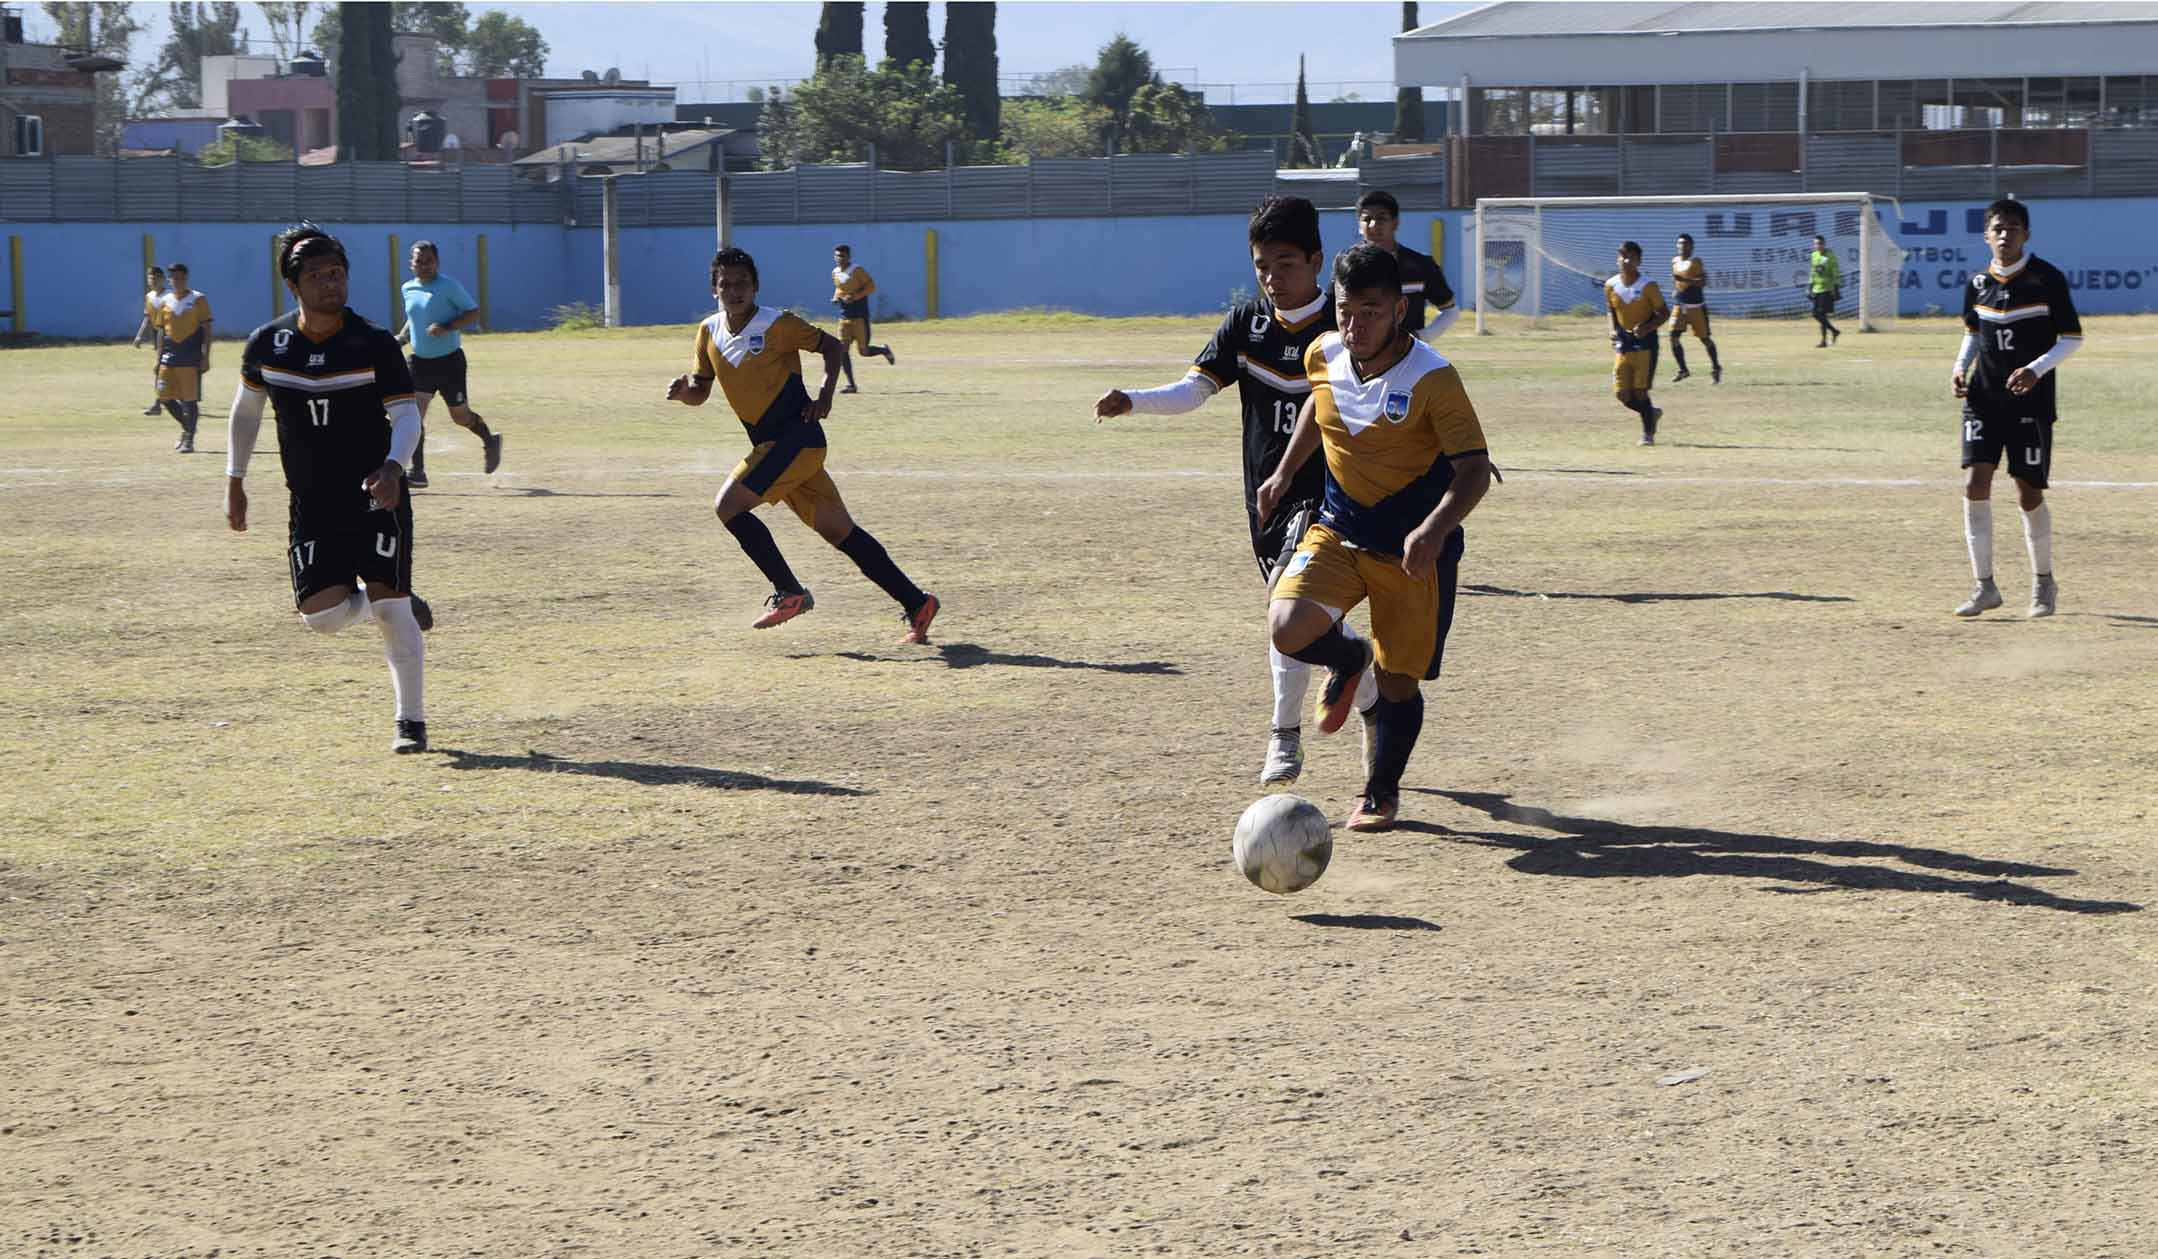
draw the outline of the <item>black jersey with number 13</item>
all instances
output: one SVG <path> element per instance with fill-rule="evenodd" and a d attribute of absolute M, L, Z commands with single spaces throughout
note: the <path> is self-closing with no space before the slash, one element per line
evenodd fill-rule
<path fill-rule="evenodd" d="M 267 391 L 276 419 L 281 461 L 289 491 L 299 498 L 359 496 L 361 483 L 389 457 L 390 427 L 385 408 L 388 403 L 413 396 L 414 389 L 401 347 L 389 333 L 369 323 L 347 308 L 340 328 L 320 342 L 299 329 L 297 310 L 259 327 L 246 343 L 239 372 L 249 387 Z"/>
<path fill-rule="evenodd" d="M 2026 255 L 2025 265 L 2005 277 L 1994 263 L 1972 275 L 1964 290 L 1962 314 L 1966 329 L 1979 338 L 1979 353 L 1966 385 L 1972 401 L 2013 406 L 2027 413 L 2052 417 L 2055 398 L 2055 373 L 2043 375 L 2029 394 L 2017 397 L 2006 388 L 2009 375 L 2051 350 L 2059 340 L 2081 337 L 2081 327 L 2066 278 L 2058 269 L 2034 255 Z"/>
<path fill-rule="evenodd" d="M 1272 475 L 1285 451 L 1300 408 L 1311 391 L 1304 370 L 1305 349 L 1322 334 L 1336 328 L 1331 296 L 1323 291 L 1314 306 L 1301 308 L 1302 319 L 1285 323 L 1285 315 L 1263 300 L 1248 300 L 1233 307 L 1192 367 L 1221 389 L 1237 385 L 1242 411 L 1245 494 L 1248 507 L 1256 502 L 1257 487 Z M 1283 503 L 1315 502 L 1322 496 L 1324 459 L 1312 458 L 1299 470 Z"/>

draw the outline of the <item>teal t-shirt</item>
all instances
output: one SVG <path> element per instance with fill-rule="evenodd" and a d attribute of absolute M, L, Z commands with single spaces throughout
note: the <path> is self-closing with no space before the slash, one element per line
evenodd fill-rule
<path fill-rule="evenodd" d="M 424 284 L 415 277 L 404 282 L 401 290 L 406 317 L 409 322 L 412 352 L 418 358 L 439 358 L 461 349 L 461 333 L 454 330 L 443 336 L 430 336 L 426 329 L 434 323 L 447 324 L 458 316 L 477 308 L 477 303 L 455 279 L 438 272 L 432 283 Z"/>

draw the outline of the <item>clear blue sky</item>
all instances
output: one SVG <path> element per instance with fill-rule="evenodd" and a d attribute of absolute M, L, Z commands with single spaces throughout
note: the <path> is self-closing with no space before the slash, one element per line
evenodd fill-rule
<path fill-rule="evenodd" d="M 1187 83 L 1277 85 L 1274 93 L 1239 91 L 1238 100 L 1285 100 L 1303 53 L 1315 99 L 1327 99 L 1351 84 L 1367 99 L 1391 98 L 1391 39 L 1401 20 L 1399 3 L 1080 3 L 1058 2 L 998 4 L 999 71 L 1007 76 L 1045 72 L 1076 63 L 1091 63 L 1098 48 L 1120 30 L 1147 49 L 1165 76 Z M 684 102 L 706 97 L 697 84 L 710 80 L 712 99 L 722 98 L 724 79 L 746 83 L 796 80 L 811 73 L 820 4 L 780 2 L 665 4 L 627 1 L 614 3 L 470 4 L 473 13 L 499 8 L 536 26 L 549 43 L 549 74 L 574 77 L 580 70 L 619 67 L 624 75 L 677 84 Z M 138 38 L 131 60 L 137 68 L 153 60 L 167 30 L 166 4 L 140 3 L 133 6 L 150 28 Z M 882 47 L 882 3 L 870 3 L 865 16 L 865 44 L 873 53 Z M 1470 3 L 1423 3 L 1418 18 L 1426 23 L 1475 6 Z M 34 39 L 52 28 L 34 3 L 21 5 Z M 247 27 L 267 49 L 261 15 L 252 3 L 242 5 Z M 944 4 L 931 5 L 931 35 L 941 40 Z"/>

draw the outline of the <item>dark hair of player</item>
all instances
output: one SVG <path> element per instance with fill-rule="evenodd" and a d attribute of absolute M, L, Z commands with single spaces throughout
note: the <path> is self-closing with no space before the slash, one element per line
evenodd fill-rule
<path fill-rule="evenodd" d="M 166 273 L 188 274 L 189 270 L 185 263 L 179 262 L 168 263 L 165 269 Z"/>
<path fill-rule="evenodd" d="M 1689 244 L 1694 244 L 1694 239 L 1689 233 L 1681 233 L 1677 239 L 1684 241 Z"/>
<path fill-rule="evenodd" d="M 2027 232 L 2030 226 L 2030 218 L 2026 203 L 2013 199 L 2003 198 L 1991 202 L 1986 208 L 1984 221 L 1989 223 L 1996 217 L 2009 222 L 2013 222 L 2020 226 Z"/>
<path fill-rule="evenodd" d="M 439 257 L 439 252 L 434 241 L 422 239 L 414 242 L 412 249 L 416 252 L 422 252 Z"/>
<path fill-rule="evenodd" d="M 838 244 L 834 246 L 835 252 L 841 252 L 851 254 L 851 246 L 844 244 Z"/>
<path fill-rule="evenodd" d="M 710 269 L 710 282 L 715 289 L 718 285 L 722 269 L 728 267 L 742 268 L 748 272 L 753 286 L 761 286 L 755 262 L 750 254 L 736 246 L 719 250 L 713 258 Z"/>
<path fill-rule="evenodd" d="M 1383 210 L 1387 216 L 1397 219 L 1401 216 L 1397 199 L 1387 191 L 1379 189 L 1372 189 L 1364 193 L 1359 197 L 1356 208 L 1361 216 L 1365 211 L 1374 209 Z"/>
<path fill-rule="evenodd" d="M 1333 270 L 1333 281 L 1342 293 L 1357 293 L 1377 290 L 1398 296 L 1401 291 L 1400 265 L 1395 255 L 1375 245 L 1361 243 L 1338 254 Z"/>
<path fill-rule="evenodd" d="M 280 242 L 279 253 L 279 271 L 282 277 L 293 284 L 297 284 L 304 262 L 310 258 L 333 255 L 349 270 L 349 259 L 343 246 L 337 239 L 310 222 L 303 221 L 288 230 Z"/>
<path fill-rule="evenodd" d="M 1251 214 L 1248 226 L 1248 243 L 1254 247 L 1274 243 L 1289 243 L 1309 255 L 1320 253 L 1322 247 L 1318 214 L 1312 202 L 1304 198 L 1276 196 L 1262 201 Z"/>
<path fill-rule="evenodd" d="M 162 277 L 166 275 L 165 268 L 153 265 L 148 268 L 148 274 Z"/>
<path fill-rule="evenodd" d="M 1816 246 L 1825 246 L 1825 237 L 1821 235 L 1816 235 L 1811 239 Z"/>
<path fill-rule="evenodd" d="M 1619 253 L 1633 256 L 1637 259 L 1642 256 L 1642 248 L 1636 241 L 1629 240 L 1622 242 Z"/>

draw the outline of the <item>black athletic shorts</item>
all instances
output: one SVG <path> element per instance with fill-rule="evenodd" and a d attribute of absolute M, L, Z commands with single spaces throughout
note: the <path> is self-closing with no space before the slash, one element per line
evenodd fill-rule
<path fill-rule="evenodd" d="M 288 557 L 296 606 L 327 588 L 375 582 L 399 591 L 410 591 L 414 534 L 410 493 L 401 489 L 400 500 L 394 511 L 372 510 L 372 501 L 363 491 L 290 498 Z"/>
<path fill-rule="evenodd" d="M 1262 578 L 1270 587 L 1276 576 L 1294 555 L 1309 525 L 1316 519 L 1319 503 L 1315 500 L 1278 504 L 1273 516 L 1263 524 L 1257 519 L 1255 506 L 1246 505 L 1254 552 Z"/>
<path fill-rule="evenodd" d="M 2030 396 L 2000 400 L 1975 396 L 1966 397 L 1962 417 L 1961 467 L 1983 466 L 1998 467 L 2005 450 L 2009 473 L 2019 481 L 2041 490 L 2048 485 L 2055 415 L 2052 397 Z"/>
<path fill-rule="evenodd" d="M 447 355 L 429 358 L 408 354 L 408 364 L 416 392 L 438 395 L 446 404 L 461 406 L 467 404 L 467 361 L 464 352 L 460 349 Z"/>

